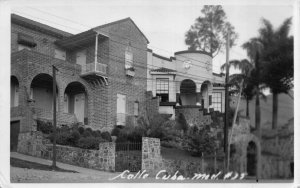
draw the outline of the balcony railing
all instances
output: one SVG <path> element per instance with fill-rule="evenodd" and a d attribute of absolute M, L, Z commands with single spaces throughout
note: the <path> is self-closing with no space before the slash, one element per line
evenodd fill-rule
<path fill-rule="evenodd" d="M 124 113 L 117 113 L 117 125 L 123 125 L 124 126 L 126 122 L 126 114 Z"/>
<path fill-rule="evenodd" d="M 98 73 L 102 75 L 106 75 L 107 73 L 107 66 L 106 64 L 98 63 L 92 62 L 94 63 L 89 63 L 84 66 L 82 66 L 82 70 L 81 74 L 94 73 Z"/>

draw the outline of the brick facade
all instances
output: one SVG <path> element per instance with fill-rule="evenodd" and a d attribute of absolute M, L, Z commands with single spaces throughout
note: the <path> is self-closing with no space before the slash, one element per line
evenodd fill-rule
<path fill-rule="evenodd" d="M 72 35 L 41 24 L 24 18 L 12 14 L 11 37 L 11 75 L 15 77 L 18 81 L 19 87 L 19 105 L 16 107 L 12 107 L 11 120 L 20 120 L 21 132 L 25 132 L 34 130 L 35 119 L 45 119 L 52 120 L 52 112 L 37 108 L 34 102 L 30 102 L 30 90 L 33 79 L 40 74 L 44 74 L 52 77 L 52 64 L 58 68 L 56 79 L 58 92 L 57 111 L 58 124 L 63 124 L 76 122 L 76 117 L 72 114 L 68 114 L 64 112 L 64 96 L 67 86 L 71 83 L 79 83 L 84 87 L 87 100 L 87 109 L 85 113 L 87 117 L 87 126 L 104 131 L 111 131 L 116 124 L 117 104 L 117 94 L 121 94 L 126 95 L 126 113 L 127 117 L 133 116 L 134 110 L 134 102 L 139 102 L 139 115 L 145 115 L 146 107 L 146 88 L 147 40 L 130 18 L 95 28 L 94 31 L 104 33 L 106 37 L 101 37 L 98 41 L 97 63 L 107 64 L 107 78 L 108 84 L 106 85 L 104 79 L 96 84 L 88 80 L 81 76 L 81 66 L 76 63 L 76 53 L 84 49 L 86 52 L 86 63 L 93 63 L 95 59 L 95 38 L 84 44 L 74 42 L 72 48 L 65 47 L 63 48 L 56 43 L 58 41 L 81 35 Z M 135 76 L 131 77 L 126 75 L 125 66 L 125 50 L 127 46 L 131 46 L 133 55 L 133 66 L 135 70 Z M 19 52 L 18 45 L 18 35 L 21 33 L 30 36 L 37 45 L 30 50 L 24 49 Z M 64 49 L 66 52 L 66 61 L 55 58 L 55 49 Z M 22 24 L 19 23 L 21 18 Z"/>

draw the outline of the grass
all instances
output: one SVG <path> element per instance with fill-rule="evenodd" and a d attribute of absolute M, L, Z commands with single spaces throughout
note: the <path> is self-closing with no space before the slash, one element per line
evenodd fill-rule
<path fill-rule="evenodd" d="M 53 170 L 52 166 L 41 164 L 24 160 L 19 159 L 10 157 L 10 165 L 14 167 L 23 168 L 32 169 L 48 171 L 53 171 Z M 58 172 L 66 172 L 77 173 L 79 172 L 75 171 L 63 169 L 56 167 L 54 170 Z"/>

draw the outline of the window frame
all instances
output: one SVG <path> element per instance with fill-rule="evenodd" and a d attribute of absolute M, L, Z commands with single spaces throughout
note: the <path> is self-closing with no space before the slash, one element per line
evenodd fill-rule
<path fill-rule="evenodd" d="M 169 102 L 170 89 L 169 78 L 156 78 L 156 96 L 159 96 L 160 98 L 160 102 Z M 165 90 L 165 87 L 162 87 L 161 82 L 163 79 L 165 82 L 163 86 L 166 86 L 165 85 L 166 82 L 168 84 L 166 84 L 167 86 Z"/>
<path fill-rule="evenodd" d="M 213 109 L 214 107 L 214 111 L 218 111 L 222 112 L 222 101 L 223 103 L 222 98 L 222 92 L 213 92 L 211 96 L 212 96 L 212 103 L 211 105 Z M 216 96 L 217 93 L 219 96 Z"/>

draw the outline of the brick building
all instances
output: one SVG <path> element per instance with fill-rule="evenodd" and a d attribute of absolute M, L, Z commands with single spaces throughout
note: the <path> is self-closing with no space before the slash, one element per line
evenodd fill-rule
<path fill-rule="evenodd" d="M 74 122 L 79 122 L 91 128 L 110 131 L 116 125 L 124 125 L 129 120 L 145 114 L 146 103 L 147 49 L 148 40 L 131 19 L 127 18 L 97 27 L 81 33 L 74 35 L 28 19 L 12 13 L 11 18 L 11 121 L 12 133 L 27 132 L 35 129 L 35 120 L 40 119 L 52 121 L 53 115 L 53 95 L 52 68 L 53 64 L 58 70 L 56 75 L 57 93 L 57 118 L 58 124 L 70 124 Z"/>

